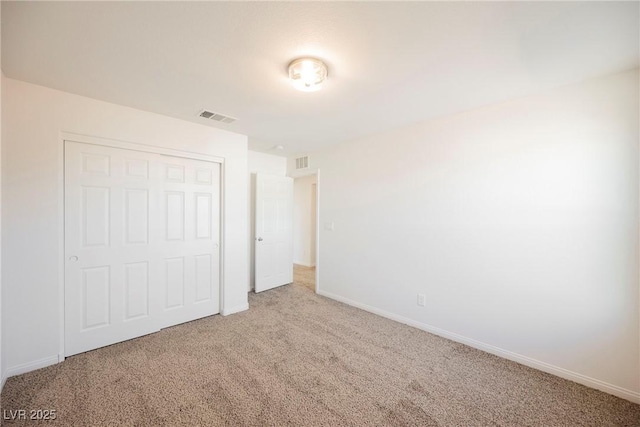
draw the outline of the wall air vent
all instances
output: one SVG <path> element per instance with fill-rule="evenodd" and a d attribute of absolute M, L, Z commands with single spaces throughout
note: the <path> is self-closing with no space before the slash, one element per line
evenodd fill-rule
<path fill-rule="evenodd" d="M 305 169 L 307 169 L 309 166 L 309 158 L 308 156 L 304 156 L 302 157 L 296 158 L 296 170 Z"/>
<path fill-rule="evenodd" d="M 202 110 L 199 114 L 199 116 L 208 119 L 220 122 L 229 124 L 232 123 L 237 120 L 237 119 L 207 110 Z"/>

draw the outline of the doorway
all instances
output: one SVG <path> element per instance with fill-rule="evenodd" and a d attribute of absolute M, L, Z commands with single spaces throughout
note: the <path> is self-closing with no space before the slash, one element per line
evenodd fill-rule
<path fill-rule="evenodd" d="M 317 173 L 294 178 L 294 212 L 293 217 L 294 283 L 302 286 L 316 293 L 317 244 L 317 213 L 318 191 L 318 180 Z"/>

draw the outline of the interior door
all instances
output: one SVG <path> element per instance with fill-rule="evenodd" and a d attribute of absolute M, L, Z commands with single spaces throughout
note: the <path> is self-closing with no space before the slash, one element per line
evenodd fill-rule
<path fill-rule="evenodd" d="M 255 272 L 255 293 L 293 282 L 293 178 L 259 173 L 256 176 L 256 217 Z"/>
<path fill-rule="evenodd" d="M 220 166 L 215 163 L 138 151 L 66 141 L 65 149 L 65 352 L 67 356 L 151 333 L 168 326 L 219 312 L 219 252 Z"/>
<path fill-rule="evenodd" d="M 219 283 L 220 271 L 219 267 L 220 177 L 220 165 L 215 163 L 169 156 L 160 156 L 161 181 L 162 193 L 158 211 L 162 228 L 158 233 L 161 237 L 158 247 L 161 257 L 163 277 L 160 289 L 160 297 L 162 309 L 161 328 L 219 313 Z"/>

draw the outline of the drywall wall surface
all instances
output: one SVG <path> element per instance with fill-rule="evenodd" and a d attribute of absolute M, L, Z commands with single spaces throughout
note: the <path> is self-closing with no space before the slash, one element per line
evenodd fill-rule
<path fill-rule="evenodd" d="M 266 173 L 283 176 L 286 175 L 287 169 L 287 157 L 274 155 L 248 150 L 248 169 L 250 173 Z"/>
<path fill-rule="evenodd" d="M 314 237 L 316 232 L 315 227 L 314 214 L 315 204 L 312 199 L 313 193 L 313 186 L 316 182 L 316 174 L 307 176 L 294 178 L 294 201 L 293 224 L 293 234 L 294 240 L 293 245 L 294 263 L 309 267 L 315 266 L 315 241 Z"/>
<path fill-rule="evenodd" d="M 552 91 L 422 123 L 338 145 L 312 155 L 310 168 L 322 170 L 322 191 L 320 197 L 320 288 L 324 294 L 449 336 L 599 388 L 636 400 L 640 398 L 638 199 L 639 82 L 637 69 L 560 88 Z M 294 176 L 294 157 L 288 159 L 288 171 Z M 418 294 L 425 294 L 425 307 L 417 305 Z"/>
<path fill-rule="evenodd" d="M 279 156 L 253 151 L 248 151 L 248 184 L 249 188 L 248 193 L 248 210 L 249 222 L 248 226 L 249 246 L 249 280 L 247 288 L 249 290 L 253 289 L 255 284 L 255 202 L 256 182 L 255 177 L 256 173 L 264 173 L 283 176 L 287 173 L 287 157 Z"/>
<path fill-rule="evenodd" d="M 51 363 L 60 353 L 62 260 L 63 170 L 62 131 L 217 156 L 224 158 L 224 280 L 222 313 L 227 314 L 247 308 L 247 136 L 116 105 L 5 78 L 2 95 L 4 132 L 2 160 L 2 216 L 5 227 L 2 244 L 3 269 L 2 273 L 5 358 L 5 364 L 10 374 L 19 373 Z"/>
<path fill-rule="evenodd" d="M 4 79 L 4 75 L 2 71 L 1 36 L 1 6 L 0 9 L 0 243 L 2 239 L 1 225 L 2 221 L 2 210 L 1 179 L 2 175 L 1 167 L 2 163 L 1 159 L 2 147 L 2 113 L 1 109 L 2 101 L 2 80 Z M 0 391 L 1 393 L 5 380 L 5 372 L 3 352 L 4 347 L 2 344 L 3 339 L 2 326 L 3 325 L 2 318 L 3 317 L 2 310 L 2 287 L 1 258 L 2 260 L 1 251 L 1 243 L 0 246 Z"/>

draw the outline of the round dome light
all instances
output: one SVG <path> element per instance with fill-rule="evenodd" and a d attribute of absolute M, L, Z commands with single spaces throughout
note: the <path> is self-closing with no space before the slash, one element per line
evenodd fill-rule
<path fill-rule="evenodd" d="M 324 81 L 326 80 L 328 74 L 326 65 L 318 59 L 312 58 L 300 58 L 291 62 L 288 68 L 289 78 L 296 89 L 309 92 L 320 90 Z"/>

